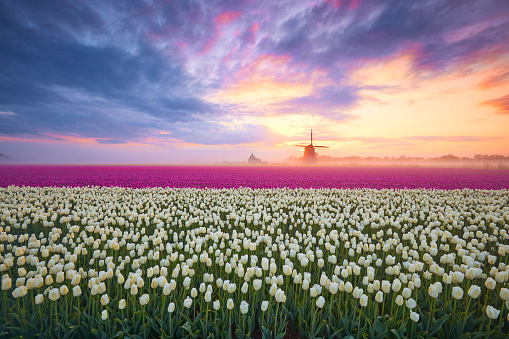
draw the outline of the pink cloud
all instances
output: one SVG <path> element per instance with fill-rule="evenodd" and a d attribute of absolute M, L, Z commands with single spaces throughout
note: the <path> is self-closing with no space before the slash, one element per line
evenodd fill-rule
<path fill-rule="evenodd" d="M 494 108 L 495 108 L 496 113 L 499 114 L 504 115 L 509 114 L 509 95 L 505 95 L 505 96 L 490 100 L 488 100 L 484 101 L 480 104 L 490 106 Z"/>
<path fill-rule="evenodd" d="M 450 32 L 445 38 L 448 43 L 455 43 L 467 39 L 471 38 L 479 34 L 485 30 L 494 27 L 501 25 L 506 23 L 509 18 L 509 13 L 504 13 L 494 16 L 490 17 L 483 20 Z"/>
<path fill-rule="evenodd" d="M 225 25 L 230 23 L 238 19 L 242 14 L 241 12 L 237 11 L 233 11 L 229 12 L 224 12 L 217 16 L 214 20 L 217 26 L 218 25 Z"/>
<path fill-rule="evenodd" d="M 341 0 L 325 0 L 325 2 L 327 2 L 331 4 L 332 4 L 335 9 L 339 8 L 341 4 Z"/>
<path fill-rule="evenodd" d="M 254 34 L 256 34 L 258 32 L 259 28 L 259 23 L 257 22 L 255 22 L 250 28 L 249 30 Z"/>
<path fill-rule="evenodd" d="M 485 89 L 497 87 L 508 84 L 509 82 L 509 71 L 505 72 L 491 76 L 479 84 L 480 89 Z"/>
<path fill-rule="evenodd" d="M 211 50 L 217 41 L 218 41 L 222 34 L 222 29 L 226 26 L 239 18 L 243 14 L 238 11 L 231 11 L 229 12 L 224 12 L 217 16 L 214 20 L 215 25 L 214 30 L 214 34 L 212 38 L 205 44 L 201 51 L 200 55 L 207 54 Z"/>
<path fill-rule="evenodd" d="M 349 0 L 351 1 L 346 0 L 348 3 L 348 7 L 347 5 L 348 10 L 353 10 L 359 7 L 360 3 L 360 0 Z M 326 2 L 330 4 L 336 9 L 338 9 L 341 5 L 343 1 L 341 0 L 323 0 Z"/>

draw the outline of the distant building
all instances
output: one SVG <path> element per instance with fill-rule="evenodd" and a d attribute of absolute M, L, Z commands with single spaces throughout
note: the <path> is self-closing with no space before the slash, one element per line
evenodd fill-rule
<path fill-rule="evenodd" d="M 248 163 L 251 164 L 261 164 L 262 162 L 262 160 L 254 156 L 254 154 L 252 153 L 248 160 Z"/>

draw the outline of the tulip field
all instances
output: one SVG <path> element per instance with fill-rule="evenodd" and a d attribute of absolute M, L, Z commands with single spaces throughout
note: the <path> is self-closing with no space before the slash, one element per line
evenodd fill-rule
<path fill-rule="evenodd" d="M 8 186 L 0 189 L 0 337 L 89 338 L 230 338 L 475 338 L 506 338 L 509 330 L 509 189 L 501 187 L 497 189 L 371 188 L 177 188 L 163 187 L 139 188 L 87 186 L 83 187 L 54 187 Z"/>

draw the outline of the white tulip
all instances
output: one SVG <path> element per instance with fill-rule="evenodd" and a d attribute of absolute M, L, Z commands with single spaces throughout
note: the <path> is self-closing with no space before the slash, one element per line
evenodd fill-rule
<path fill-rule="evenodd" d="M 44 297 L 43 294 L 39 294 L 38 295 L 37 294 L 35 298 L 35 302 L 36 304 L 40 304 L 44 301 Z"/>
<path fill-rule="evenodd" d="M 73 296 L 75 297 L 79 297 L 82 293 L 82 291 L 79 285 L 77 285 L 73 287 Z"/>
<path fill-rule="evenodd" d="M 242 314 L 246 314 L 247 313 L 249 309 L 249 305 L 246 301 L 242 301 L 240 305 L 240 310 Z"/>
<path fill-rule="evenodd" d="M 100 300 L 100 301 L 103 306 L 106 306 L 110 301 L 110 300 L 107 294 L 103 294 Z"/>
<path fill-rule="evenodd" d="M 417 306 L 416 301 L 412 298 L 410 298 L 405 301 L 405 303 L 407 308 L 409 309 L 413 309 Z"/>
<path fill-rule="evenodd" d="M 454 286 L 452 290 L 452 294 L 451 294 L 453 298 L 458 299 L 462 299 L 464 292 L 462 288 L 457 286 Z"/>
<path fill-rule="evenodd" d="M 147 305 L 150 299 L 149 295 L 147 294 L 143 294 L 139 299 L 141 307 L 142 306 Z"/>
<path fill-rule="evenodd" d="M 184 301 L 183 305 L 185 306 L 183 307 L 190 308 L 192 306 L 193 300 L 194 299 L 191 299 L 188 295 Z"/>
<path fill-rule="evenodd" d="M 364 294 L 359 298 L 361 299 L 359 299 L 361 307 L 366 307 L 368 303 L 368 296 Z"/>
<path fill-rule="evenodd" d="M 49 299 L 52 301 L 57 301 L 60 297 L 60 293 L 58 288 L 54 288 L 49 291 Z"/>
<path fill-rule="evenodd" d="M 269 305 L 269 301 L 262 301 L 261 308 L 262 312 L 265 312 L 267 309 Z"/>
<path fill-rule="evenodd" d="M 505 288 L 501 288 L 500 293 L 499 295 L 502 300 L 507 301 L 509 300 L 509 289 Z"/>
<path fill-rule="evenodd" d="M 415 322 L 418 322 L 420 317 L 418 313 L 411 311 L 410 312 L 410 319 Z"/>
<path fill-rule="evenodd" d="M 490 305 L 488 305 L 486 309 L 486 313 L 489 318 L 492 319 L 496 319 L 498 318 L 501 311 L 496 309 Z"/>
<path fill-rule="evenodd" d="M 234 303 L 232 299 L 230 297 L 227 301 L 227 308 L 230 310 L 234 308 Z"/>
<path fill-rule="evenodd" d="M 167 311 L 168 310 L 169 313 L 173 313 L 175 310 L 175 304 L 176 303 L 172 302 L 168 305 Z"/>
<path fill-rule="evenodd" d="M 323 296 L 321 296 L 317 298 L 316 302 L 316 306 L 319 308 L 323 308 L 323 307 L 325 303 L 325 298 L 324 300 Z"/>

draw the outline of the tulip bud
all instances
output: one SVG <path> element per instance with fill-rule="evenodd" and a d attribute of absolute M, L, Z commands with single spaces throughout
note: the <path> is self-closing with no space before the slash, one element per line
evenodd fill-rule
<path fill-rule="evenodd" d="M 459 300 L 460 299 L 463 297 L 464 293 L 463 289 L 461 287 L 455 286 L 454 286 L 452 290 L 452 297 Z"/>
<path fill-rule="evenodd" d="M 36 304 L 40 304 L 44 301 L 44 297 L 43 294 L 39 294 L 38 295 L 37 294 L 35 298 L 35 302 Z"/>
<path fill-rule="evenodd" d="M 433 284 L 431 284 L 428 288 L 428 292 L 429 296 L 436 299 L 436 297 L 437 299 L 439 294 L 437 289 L 435 285 Z"/>
<path fill-rule="evenodd" d="M 505 288 L 501 288 L 500 293 L 500 298 L 505 301 L 508 301 L 509 299 L 509 289 Z"/>
<path fill-rule="evenodd" d="M 110 302 L 110 300 L 107 294 L 103 294 L 105 295 L 102 295 L 101 300 L 100 300 L 102 305 L 105 306 Z"/>
<path fill-rule="evenodd" d="M 489 289 L 491 290 L 495 289 L 496 285 L 496 281 L 493 278 L 489 277 L 485 282 L 485 286 Z"/>
<path fill-rule="evenodd" d="M 148 294 L 144 294 L 140 297 L 139 302 L 140 300 L 140 305 L 143 306 L 147 304 L 148 304 L 150 298 Z"/>
<path fill-rule="evenodd" d="M 242 301 L 240 305 L 240 310 L 242 314 L 246 314 L 247 313 L 249 309 L 249 305 L 246 301 Z"/>
<path fill-rule="evenodd" d="M 362 307 L 366 307 L 368 303 L 368 296 L 364 294 L 360 297 L 360 304 Z"/>
<path fill-rule="evenodd" d="M 57 301 L 60 297 L 60 293 L 58 288 L 54 288 L 49 291 L 49 299 L 52 301 Z"/>
<path fill-rule="evenodd" d="M 420 317 L 418 313 L 411 311 L 410 312 L 410 319 L 415 322 L 418 322 Z"/>
<path fill-rule="evenodd" d="M 407 308 L 410 309 L 414 309 L 416 306 L 417 305 L 415 300 L 412 298 L 410 298 L 405 301 L 405 303 Z"/>
<path fill-rule="evenodd" d="M 286 296 L 284 292 L 280 289 L 277 289 L 276 293 L 275 294 L 275 298 L 277 302 L 281 303 L 286 301 Z"/>
<path fill-rule="evenodd" d="M 230 297 L 227 301 L 227 307 L 229 310 L 233 309 L 234 305 L 234 303 L 232 299 Z"/>
<path fill-rule="evenodd" d="M 389 281 L 385 280 L 382 281 L 381 289 L 383 293 L 388 294 L 390 292 L 391 288 L 391 283 Z"/>
<path fill-rule="evenodd" d="M 246 293 L 248 292 L 248 285 L 245 281 L 241 289 L 241 292 L 245 294 Z"/>
<path fill-rule="evenodd" d="M 264 312 L 268 309 L 269 303 L 268 301 L 262 301 L 261 308 L 262 312 Z"/>
<path fill-rule="evenodd" d="M 75 297 L 79 297 L 82 293 L 81 289 L 79 285 L 77 285 L 73 287 L 73 296 Z"/>
<path fill-rule="evenodd" d="M 472 298 L 474 299 L 478 298 L 481 292 L 481 288 L 479 286 L 475 285 L 471 285 L 468 291 L 468 295 Z"/>
<path fill-rule="evenodd" d="M 176 303 L 172 302 L 168 305 L 168 311 L 169 313 L 173 313 L 175 310 L 175 304 Z"/>
<path fill-rule="evenodd" d="M 67 286 L 66 285 L 62 285 L 59 290 L 61 295 L 63 296 L 68 294 L 69 290 Z"/>
<path fill-rule="evenodd" d="M 501 311 L 496 309 L 490 305 L 488 305 L 486 309 L 486 313 L 489 318 L 492 319 L 497 319 Z"/>
<path fill-rule="evenodd" d="M 402 306 L 404 302 L 404 300 L 402 296 L 400 295 L 398 295 L 395 300 L 395 302 L 398 306 Z"/>
<path fill-rule="evenodd" d="M 323 296 L 320 296 L 316 301 L 316 306 L 319 308 L 323 308 L 323 307 L 325 303 L 325 298 L 324 300 Z"/>

